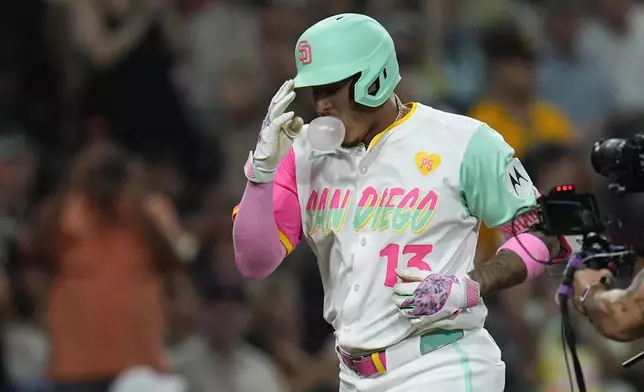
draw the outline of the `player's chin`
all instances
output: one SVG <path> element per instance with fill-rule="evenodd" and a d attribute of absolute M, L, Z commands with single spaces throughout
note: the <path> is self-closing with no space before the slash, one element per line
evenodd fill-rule
<path fill-rule="evenodd" d="M 354 134 L 356 134 L 351 127 L 347 126 L 345 122 L 346 135 L 344 140 L 341 146 L 345 148 L 351 148 L 359 146 L 361 143 L 362 138 L 359 136 L 354 136 Z"/>
<path fill-rule="evenodd" d="M 352 148 L 356 147 L 360 145 L 360 140 L 356 139 L 357 140 L 349 140 L 345 139 L 343 143 L 340 145 L 344 148 Z"/>

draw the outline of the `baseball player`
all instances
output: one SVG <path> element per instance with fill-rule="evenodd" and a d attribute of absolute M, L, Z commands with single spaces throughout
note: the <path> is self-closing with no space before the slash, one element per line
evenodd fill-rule
<path fill-rule="evenodd" d="M 542 273 L 545 261 L 560 254 L 561 240 L 531 230 L 510 236 L 494 258 L 475 268 L 473 263 L 480 223 L 507 229 L 518 214 L 515 226 L 526 229 L 533 220 L 535 196 L 531 180 L 509 146 L 497 132 L 477 120 L 436 110 L 418 103 L 403 104 L 393 92 L 401 78 L 392 37 L 377 21 L 360 14 L 340 14 L 320 21 L 304 32 L 295 47 L 297 77 L 284 83 L 271 102 L 258 141 L 244 168 L 248 184 L 239 206 L 235 208 L 234 240 L 237 267 L 246 277 L 263 278 L 269 275 L 303 238 L 310 246 L 317 258 L 325 292 L 323 316 L 334 327 L 340 366 L 340 391 L 402 391 L 499 392 L 504 390 L 505 368 L 499 349 L 483 326 L 487 311 L 481 296 L 517 285 Z M 310 87 L 317 115 L 337 117 L 346 125 L 344 145 L 332 151 L 316 151 L 308 143 L 302 119 L 286 109 L 295 97 L 294 89 Z"/>

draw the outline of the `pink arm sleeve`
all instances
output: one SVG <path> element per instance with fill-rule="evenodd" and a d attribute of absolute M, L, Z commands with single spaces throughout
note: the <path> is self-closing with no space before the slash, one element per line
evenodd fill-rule
<path fill-rule="evenodd" d="M 273 183 L 260 184 L 248 183 L 240 204 L 233 211 L 234 226 L 233 235 L 236 265 L 243 276 L 251 278 L 262 278 L 267 276 L 277 268 L 286 255 L 290 254 L 301 239 L 302 231 L 300 209 L 296 185 L 294 153 L 292 147 L 288 154 L 278 166 Z"/>

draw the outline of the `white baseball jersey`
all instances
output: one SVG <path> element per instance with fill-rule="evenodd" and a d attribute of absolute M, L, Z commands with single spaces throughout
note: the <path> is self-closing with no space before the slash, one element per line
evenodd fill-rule
<path fill-rule="evenodd" d="M 332 152 L 317 152 L 308 145 L 306 134 L 296 140 L 288 157 L 279 166 L 275 181 L 275 216 L 283 243 L 290 252 L 301 237 L 306 240 L 317 257 L 325 292 L 324 318 L 335 327 L 338 344 L 347 350 L 366 351 L 385 348 L 419 332 L 399 311 L 392 300 L 392 288 L 397 281 L 396 267 L 414 267 L 462 277 L 472 269 L 480 223 L 484 222 L 491 227 L 497 227 L 510 221 L 517 211 L 535 204 L 532 182 L 511 148 L 496 131 L 477 120 L 440 111 L 414 102 L 409 113 L 375 138 L 369 147 L 340 148 Z M 482 327 L 487 313 L 485 305 L 481 305 L 431 326 L 436 328 L 465 329 Z"/>

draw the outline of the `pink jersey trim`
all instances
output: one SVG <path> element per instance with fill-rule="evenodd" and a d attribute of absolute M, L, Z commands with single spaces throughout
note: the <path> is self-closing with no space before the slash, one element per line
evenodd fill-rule
<path fill-rule="evenodd" d="M 275 221 L 281 233 L 281 240 L 287 250 L 287 254 L 291 253 L 300 241 L 302 237 L 302 222 L 300 205 L 297 191 L 296 168 L 294 149 L 291 148 L 286 157 L 282 160 L 277 169 L 274 179 L 275 184 L 273 197 L 274 207 Z"/>

